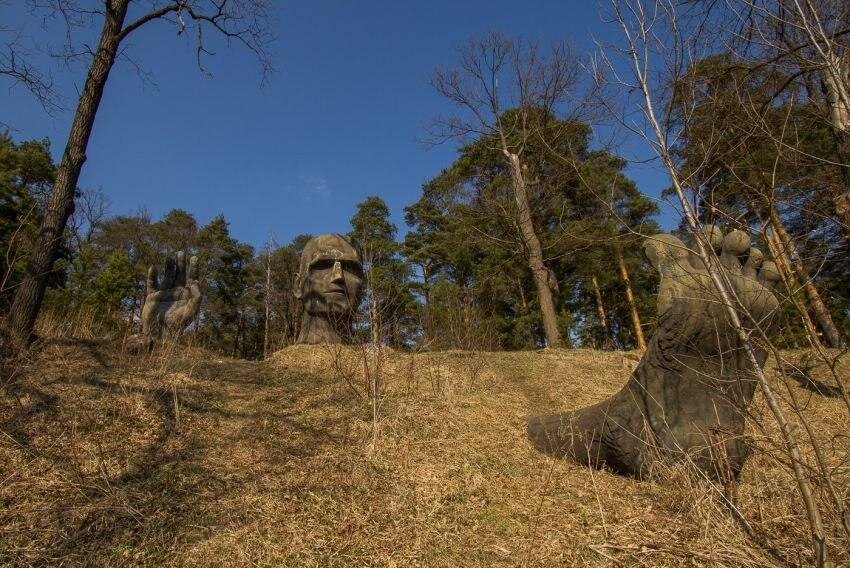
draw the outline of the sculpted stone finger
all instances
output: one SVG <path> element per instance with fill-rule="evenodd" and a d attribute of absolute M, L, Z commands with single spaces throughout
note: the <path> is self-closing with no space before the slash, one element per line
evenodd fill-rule
<path fill-rule="evenodd" d="M 147 274 L 146 285 L 147 295 L 159 290 L 158 283 L 158 272 L 155 266 L 150 266 Z"/>
<path fill-rule="evenodd" d="M 190 285 L 198 280 L 198 257 L 193 255 L 189 260 L 189 264 L 187 276 L 187 285 Z"/>
<path fill-rule="evenodd" d="M 702 231 L 707 244 L 718 254 L 721 254 L 724 238 L 722 230 L 716 225 L 709 224 L 703 226 Z"/>
<path fill-rule="evenodd" d="M 714 225 L 703 225 L 699 231 L 698 240 L 701 238 L 703 245 L 707 247 L 706 252 L 710 254 L 712 250 L 719 255 L 721 251 L 723 240 L 723 234 L 720 228 Z M 699 253 L 699 249 L 696 243 L 690 256 L 690 260 L 693 267 L 700 271 L 705 270 L 705 265 Z"/>
<path fill-rule="evenodd" d="M 187 288 L 189 291 L 189 299 L 194 300 L 200 301 L 202 294 L 198 281 L 193 281 Z"/>
<path fill-rule="evenodd" d="M 652 265 L 663 274 L 673 269 L 675 265 L 681 265 L 688 262 L 689 251 L 682 241 L 673 235 L 665 234 L 656 234 L 646 239 L 644 243 L 644 250 L 645 254 Z"/>
<path fill-rule="evenodd" d="M 200 311 L 200 306 L 202 298 L 202 294 L 196 282 L 193 285 L 189 287 L 190 293 L 190 297 L 187 302 L 187 313 L 189 314 L 187 322 L 193 321 Z"/>
<path fill-rule="evenodd" d="M 181 287 L 186 285 L 186 257 L 184 251 L 177 251 L 176 256 L 175 286 Z"/>

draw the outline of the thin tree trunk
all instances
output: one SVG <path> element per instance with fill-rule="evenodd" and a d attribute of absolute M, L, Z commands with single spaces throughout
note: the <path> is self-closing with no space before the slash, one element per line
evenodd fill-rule
<path fill-rule="evenodd" d="M 799 289 L 794 272 L 791 267 L 788 259 L 775 233 L 771 228 L 766 231 L 766 241 L 772 257 L 775 259 L 781 278 L 791 300 L 800 315 L 809 338 L 816 348 L 821 348 L 821 342 L 817 332 L 817 329 L 802 300 L 797 293 Z"/>
<path fill-rule="evenodd" d="M 243 313 L 240 311 L 237 317 L 236 331 L 234 335 L 234 342 L 232 348 L 232 357 L 239 357 L 240 342 L 240 338 L 242 333 L 243 321 Z"/>
<path fill-rule="evenodd" d="M 372 343 L 376 346 L 380 344 L 380 329 L 379 312 L 375 295 L 374 288 L 370 293 L 369 312 L 370 310 L 370 327 Z"/>
<path fill-rule="evenodd" d="M 844 190 L 837 195 L 833 200 L 835 212 L 839 222 L 847 248 L 850 249 L 850 130 L 842 131 L 841 132 L 834 130 L 834 141 L 837 157 L 839 164 L 838 169 L 844 183 Z"/>
<path fill-rule="evenodd" d="M 517 281 L 517 287 L 520 297 L 520 304 L 523 310 L 527 312 L 528 308 L 528 304 L 525 293 L 521 280 L 518 276 Z"/>
<path fill-rule="evenodd" d="M 424 320 L 423 323 L 424 341 L 425 345 L 429 345 L 432 337 L 432 329 L 430 296 L 431 292 L 430 287 L 430 276 L 428 264 L 424 263 L 421 266 L 423 277 Z"/>
<path fill-rule="evenodd" d="M 739 339 L 770 410 L 778 426 L 789 457 L 797 484 L 806 510 L 811 536 L 812 550 L 819 566 L 826 564 L 826 543 L 819 506 L 814 498 L 811 484 L 805 470 L 796 437 L 760 364 L 749 332 L 743 327 L 722 272 L 713 262 L 718 261 L 710 250 L 709 244 L 700 237 L 696 239 L 699 256 L 706 268 L 709 276 L 720 297 L 728 318 Z M 634 73 L 643 94 L 645 115 L 652 129 L 654 141 L 657 145 L 657 152 L 670 176 L 673 188 L 689 225 L 694 234 L 700 235 L 701 225 L 681 183 L 668 142 L 667 132 L 662 126 L 655 114 L 653 97 L 647 77 L 647 68 L 643 66 L 638 47 L 646 48 L 646 34 L 642 40 L 635 40 L 630 34 L 630 27 L 617 11 L 617 18 L 628 41 L 630 58 Z M 640 15 L 641 32 L 646 33 L 648 23 Z"/>
<path fill-rule="evenodd" d="M 547 343 L 548 347 L 557 347 L 561 345 L 561 339 L 557 324 L 557 318 L 550 279 L 550 273 L 543 261 L 542 246 L 534 228 L 529 202 L 527 189 L 520 162 L 519 156 L 503 147 L 503 152 L 509 161 L 516 201 L 518 206 L 519 224 L 522 239 L 526 249 L 528 263 L 533 275 L 539 300 Z"/>
<path fill-rule="evenodd" d="M 621 249 L 615 248 L 620 275 L 624 284 L 626 296 L 630 311 L 636 345 L 639 350 L 645 351 L 647 347 L 641 324 L 640 317 L 637 308 L 632 289 L 629 275 Z"/>
<path fill-rule="evenodd" d="M 98 46 L 91 63 L 83 91 L 80 97 L 66 145 L 39 231 L 37 239 L 23 279 L 17 288 L 6 324 L 14 349 L 24 349 L 30 341 L 33 329 L 42 304 L 48 277 L 53 268 L 54 261 L 69 217 L 73 211 L 75 192 L 82 167 L 86 159 L 86 150 L 106 82 L 114 62 L 120 41 L 120 36 L 129 0 L 113 0 L 106 3 L 104 22 Z"/>
<path fill-rule="evenodd" d="M 269 330 L 270 308 L 271 284 L 271 256 L 269 251 L 267 255 L 266 264 L 266 283 L 264 309 L 265 307 L 264 336 L 263 357 L 265 360 L 268 356 L 269 344 Z"/>
<path fill-rule="evenodd" d="M 850 94 L 850 56 L 839 57 L 836 54 L 831 66 L 832 72 L 829 68 L 822 70 L 821 75 L 826 92 L 826 97 L 830 112 L 830 122 L 834 130 L 841 133 L 850 131 Z M 837 76 L 833 71 L 838 71 Z"/>
<path fill-rule="evenodd" d="M 811 308 L 829 346 L 835 348 L 843 347 L 844 343 L 836 327 L 828 310 L 812 280 L 809 276 L 792 240 L 786 230 L 776 210 L 772 206 L 769 210 L 771 225 L 791 265 L 806 293 Z"/>
<path fill-rule="evenodd" d="M 603 300 L 596 276 L 592 276 L 591 280 L 597 307 L 597 314 L 599 318 L 600 324 L 606 335 L 607 335 L 608 331 L 607 316 L 604 307 Z"/>
<path fill-rule="evenodd" d="M 762 208 L 758 207 L 753 200 L 749 200 L 749 207 L 751 211 L 759 220 L 764 229 L 764 237 L 771 257 L 775 260 L 780 276 L 789 298 L 794 305 L 801 318 L 808 337 L 816 349 L 823 348 L 815 325 L 805 305 L 805 299 L 801 297 L 800 290 L 793 268 L 792 268 L 785 249 L 780 242 L 769 220 L 765 221 Z M 792 338 L 796 349 L 797 346 L 796 339 Z"/>
<path fill-rule="evenodd" d="M 822 72 L 823 82 L 826 89 L 826 96 L 830 112 L 830 121 L 834 134 L 839 158 L 844 167 L 840 168 L 845 184 L 845 191 L 834 200 L 836 215 L 844 222 L 844 237 L 850 243 L 850 187 L 848 183 L 850 176 L 846 159 L 850 145 L 850 107 L 847 102 L 850 95 L 850 55 L 845 55 L 842 62 L 837 62 L 836 67 L 844 72 L 837 77 L 828 72 Z"/>

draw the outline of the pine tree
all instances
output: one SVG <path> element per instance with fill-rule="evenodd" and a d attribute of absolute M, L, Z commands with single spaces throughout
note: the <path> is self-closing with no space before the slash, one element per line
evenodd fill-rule
<path fill-rule="evenodd" d="M 361 251 L 366 275 L 367 289 L 364 300 L 367 306 L 371 339 L 374 344 L 386 342 L 394 346 L 402 346 L 409 342 L 411 307 L 414 301 L 409 288 L 410 268 L 400 255 L 401 247 L 396 241 L 397 228 L 389 219 L 389 210 L 386 204 L 380 197 L 370 196 L 357 205 L 357 210 L 351 219 L 351 229 L 350 237 Z"/>
<path fill-rule="evenodd" d="M 251 276 L 248 271 L 253 255 L 253 250 L 249 245 L 239 242 L 230 236 L 228 221 L 220 214 L 199 230 L 197 241 L 199 261 L 201 267 L 204 298 L 201 311 L 201 333 L 209 347 L 234 356 L 251 351 L 246 343 L 247 328 L 253 325 L 259 310 L 256 299 L 250 295 Z"/>

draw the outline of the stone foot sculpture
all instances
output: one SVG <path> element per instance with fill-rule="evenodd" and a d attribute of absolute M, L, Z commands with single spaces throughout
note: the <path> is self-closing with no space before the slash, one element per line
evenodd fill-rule
<path fill-rule="evenodd" d="M 142 323 L 142 334 L 129 337 L 127 343 L 128 351 L 138 353 L 149 351 L 157 340 L 161 340 L 167 335 L 178 336 L 193 321 L 199 312 L 202 295 L 198 279 L 197 257 L 191 256 L 187 266 L 185 253 L 179 250 L 173 258 L 167 258 L 163 278 L 159 281 L 157 268 L 150 266 L 146 280 L 147 294 L 141 315 Z"/>
<path fill-rule="evenodd" d="M 657 329 L 646 352 L 625 386 L 609 399 L 579 411 L 530 418 L 527 433 L 537 449 L 561 457 L 565 456 L 593 466 L 606 466 L 618 473 L 645 478 L 658 460 L 689 460 L 713 479 L 726 482 L 736 479 L 750 451 L 742 438 L 746 411 L 757 386 L 753 370 L 702 261 L 674 236 L 663 234 L 648 238 L 643 247 L 649 259 L 661 275 Z M 757 325 L 768 334 L 774 329 L 778 303 L 771 290 L 780 277 L 773 262 L 763 262 L 763 253 L 751 247 L 748 234 L 734 230 L 724 237 L 717 227 L 707 226 L 703 232 L 719 256 L 721 266 L 745 309 L 738 311 L 745 327 L 752 330 Z M 757 359 L 763 367 L 767 352 L 757 347 Z"/>

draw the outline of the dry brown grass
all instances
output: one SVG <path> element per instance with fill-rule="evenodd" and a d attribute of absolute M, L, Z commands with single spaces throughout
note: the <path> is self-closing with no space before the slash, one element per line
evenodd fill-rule
<path fill-rule="evenodd" d="M 667 483 L 640 482 L 537 454 L 525 440 L 525 418 L 534 412 L 581 407 L 615 392 L 627 378 L 621 353 L 585 351 L 408 354 L 387 350 L 365 353 L 372 370 L 380 357 L 383 385 L 376 424 L 362 382 L 363 349 L 291 346 L 264 363 L 230 360 L 198 350 L 176 350 L 171 358 L 124 359 L 106 344 L 91 342 L 46 342 L 0 401 L 0 564 L 189 565 L 572 566 L 769 566 L 781 563 L 744 533 L 708 485 L 696 481 L 681 467 L 665 472 Z M 739 489 L 739 507 L 756 532 L 792 564 L 809 558 L 807 528 L 792 479 L 770 451 L 750 461 Z M 821 398 L 801 389 L 836 472 L 835 481 L 846 499 L 848 492 L 846 413 L 837 399 Z M 839 559 L 849 543 L 832 538 L 832 557 Z"/>

